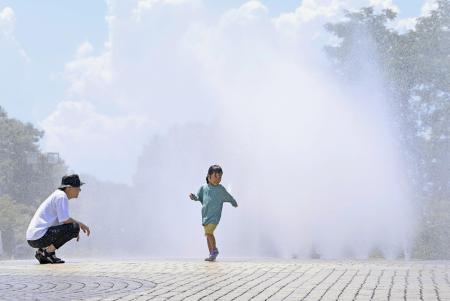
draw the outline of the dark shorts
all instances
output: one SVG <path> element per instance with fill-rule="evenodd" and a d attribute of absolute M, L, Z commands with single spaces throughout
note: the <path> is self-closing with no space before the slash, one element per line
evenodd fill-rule
<path fill-rule="evenodd" d="M 35 240 L 28 240 L 29 245 L 34 248 L 45 248 L 51 245 L 58 249 L 67 242 L 74 238 L 78 237 L 80 230 L 79 223 L 70 223 L 68 224 L 64 224 L 48 228 L 48 229 L 44 236 L 39 239 Z"/>

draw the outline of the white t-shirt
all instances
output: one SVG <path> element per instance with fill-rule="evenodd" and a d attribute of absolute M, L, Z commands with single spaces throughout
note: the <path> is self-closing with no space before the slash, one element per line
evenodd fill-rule
<path fill-rule="evenodd" d="M 63 191 L 58 189 L 52 193 L 39 207 L 31 220 L 26 233 L 26 240 L 36 240 L 44 236 L 48 228 L 53 226 L 60 225 L 70 217 L 69 214 L 68 199 L 66 193 Z"/>

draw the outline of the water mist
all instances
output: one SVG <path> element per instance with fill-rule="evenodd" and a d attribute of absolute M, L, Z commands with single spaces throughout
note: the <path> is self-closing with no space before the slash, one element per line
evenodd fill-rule
<path fill-rule="evenodd" d="M 143 88 L 139 99 L 149 99 L 142 108 L 152 116 L 152 106 L 163 115 L 159 117 L 162 124 L 166 113 L 171 122 L 166 124 L 147 141 L 139 160 L 133 183 L 122 196 L 115 196 L 111 210 L 101 213 L 86 202 L 76 203 L 77 214 L 89 217 L 93 229 L 103 229 L 88 243 L 91 248 L 110 252 L 110 245 L 120 254 L 154 257 L 197 257 L 205 255 L 206 245 L 202 232 L 200 205 L 188 199 L 188 194 L 196 191 L 203 183 L 209 165 L 218 164 L 224 168 L 223 184 L 240 203 L 237 209 L 225 204 L 221 222 L 216 231 L 218 245 L 224 257 L 278 257 L 365 258 L 378 254 L 390 258 L 408 256 L 413 235 L 413 216 L 400 149 L 391 125 L 391 113 L 373 60 L 367 59 L 367 49 L 356 49 L 355 56 L 368 63 L 361 78 L 351 84 L 345 84 L 334 76 L 312 39 L 299 28 L 298 35 L 286 34 L 279 30 L 265 13 L 264 7 L 251 2 L 253 6 L 244 6 L 213 21 L 190 19 L 191 13 L 183 16 L 184 27 L 171 26 L 168 38 L 178 39 L 161 46 L 178 47 L 176 51 L 158 51 L 158 57 L 147 57 L 141 66 L 136 65 L 136 74 L 154 72 L 155 78 L 160 70 L 151 67 L 164 68 L 164 87 L 177 86 L 167 74 L 178 72 L 176 66 L 160 66 L 157 60 L 162 56 L 165 62 L 182 60 L 184 66 L 176 76 L 176 81 L 183 81 L 183 97 L 176 92 L 152 94 Z M 98 189 L 86 185 L 84 199 L 107 204 L 112 200 L 102 200 Z M 108 232 L 102 225 L 104 214 L 117 230 Z M 176 116 L 188 115 L 173 122 L 169 111 L 176 111 Z M 170 103 L 170 110 L 157 108 L 165 103 Z M 142 81 L 127 79 L 134 87 Z M 161 19 L 167 11 L 155 11 Z M 117 35 L 125 34 L 117 28 Z"/>

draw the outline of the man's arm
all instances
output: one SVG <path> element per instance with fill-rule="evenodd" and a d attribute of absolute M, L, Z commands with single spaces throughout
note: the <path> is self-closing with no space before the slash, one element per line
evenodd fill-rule
<path fill-rule="evenodd" d="M 89 227 L 81 222 L 78 221 L 70 217 L 62 223 L 65 223 L 63 224 L 75 223 L 79 224 L 81 230 L 88 236 L 90 235 L 90 231 Z M 77 239 L 78 241 L 78 238 Z"/>

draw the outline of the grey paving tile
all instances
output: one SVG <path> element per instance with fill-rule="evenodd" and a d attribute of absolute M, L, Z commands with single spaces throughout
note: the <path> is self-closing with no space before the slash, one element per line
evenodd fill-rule
<path fill-rule="evenodd" d="M 93 265 L 90 261 L 70 263 L 58 266 L 41 266 L 29 261 L 0 261 L 0 300 L 120 300 L 124 301 L 159 300 L 171 300 L 175 301 L 188 300 L 273 300 L 312 300 L 316 301 L 337 300 L 362 300 L 450 301 L 450 262 L 444 261 L 435 262 L 405 261 L 357 261 L 283 260 L 223 261 L 210 264 L 194 260 L 165 261 L 161 260 L 137 261 L 97 261 Z"/>

